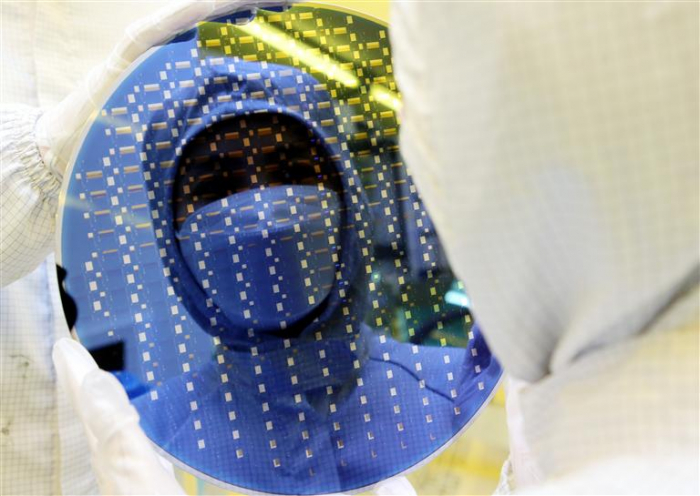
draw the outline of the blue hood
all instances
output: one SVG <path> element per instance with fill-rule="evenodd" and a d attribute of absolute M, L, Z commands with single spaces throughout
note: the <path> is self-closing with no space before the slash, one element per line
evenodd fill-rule
<path fill-rule="evenodd" d="M 337 144 L 337 121 L 329 95 L 313 77 L 281 65 L 240 62 L 226 66 L 238 75 L 232 94 L 230 85 L 209 85 L 207 94 L 196 96 L 200 105 L 224 95 L 232 101 L 211 108 L 209 122 L 188 116 L 187 108 L 179 122 L 189 122 L 171 143 L 188 143 L 184 146 L 156 147 L 156 160 L 161 164 L 177 164 L 150 170 L 150 181 L 168 186 L 154 190 L 151 207 L 162 221 L 159 247 L 172 257 L 168 277 L 187 310 L 204 331 L 239 349 L 255 346 L 273 349 L 284 345 L 282 339 L 316 339 L 319 332 L 325 337 L 357 337 L 364 312 L 356 291 L 366 285 L 366 272 L 361 269 L 362 252 L 370 253 L 371 225 L 366 200 L 357 174 L 348 157 Z M 281 177 L 266 182 L 260 173 L 281 154 L 257 150 L 256 163 L 249 163 L 253 150 L 245 148 L 246 138 L 261 131 L 272 137 L 295 125 L 307 131 L 304 145 L 311 151 L 306 158 L 317 165 L 310 185 Z M 255 183 L 237 181 L 238 191 L 223 191 L 216 184 L 226 180 L 224 174 L 258 178 Z M 191 87 L 175 91 L 173 99 L 192 102 L 188 108 L 196 108 Z M 300 86 L 319 88 L 304 96 L 284 90 Z M 207 188 L 197 185 L 204 176 L 209 181 L 214 201 L 207 201 Z M 145 143 L 159 142 L 158 130 L 145 135 Z M 215 69 L 208 79 L 216 81 L 219 76 Z"/>

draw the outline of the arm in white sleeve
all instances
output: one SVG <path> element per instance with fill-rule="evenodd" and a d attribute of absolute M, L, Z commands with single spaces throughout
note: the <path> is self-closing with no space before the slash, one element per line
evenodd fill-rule
<path fill-rule="evenodd" d="M 36 143 L 34 128 L 37 120 L 41 113 L 39 109 L 22 105 L 1 105 L 0 110 L 0 287 L 6 286 L 30 272 L 52 251 L 55 228 L 55 217 L 61 183 L 61 178 L 47 167 L 44 163 Z"/>
<path fill-rule="evenodd" d="M 192 27 L 197 23 L 239 11 L 287 4 L 291 0 L 215 0 L 211 1 L 177 0 L 127 27 L 124 37 L 105 61 L 91 70 L 85 81 L 61 102 L 40 116 L 39 110 L 24 106 L 0 106 L 0 175 L 0 287 L 7 285 L 34 269 L 51 251 L 55 228 L 55 219 L 62 174 L 78 144 L 82 129 L 107 95 L 114 82 L 132 62 L 151 47 L 161 44 Z"/>

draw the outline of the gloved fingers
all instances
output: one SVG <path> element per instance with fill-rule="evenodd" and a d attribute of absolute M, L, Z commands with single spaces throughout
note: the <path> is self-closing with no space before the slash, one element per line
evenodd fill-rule
<path fill-rule="evenodd" d="M 206 21 L 229 14 L 261 7 L 272 6 L 283 6 L 288 4 L 290 0 L 180 0 L 170 4 L 151 15 L 136 22 L 127 27 L 124 38 L 117 46 L 112 55 L 120 62 L 130 63 L 151 47 L 162 44 L 178 34 L 194 27 L 196 23 Z"/>
<path fill-rule="evenodd" d="M 194 27 L 196 23 L 207 20 L 213 8 L 213 2 L 190 0 L 180 0 L 169 4 L 150 15 L 136 21 L 128 26 L 121 41 L 116 45 L 110 57 L 116 59 L 116 64 L 123 63 L 127 65 L 153 46 L 161 45 L 169 39 L 190 28 Z M 229 2 L 233 11 L 243 2 L 239 0 L 233 0 Z"/>
<path fill-rule="evenodd" d="M 203 22 L 221 16 L 248 9 L 264 3 L 284 4 L 285 0 L 269 0 L 265 2 L 253 0 L 178 0 L 169 4 L 150 15 L 140 19 L 127 26 L 123 37 L 116 45 L 108 58 L 89 75 L 86 87 L 94 103 L 99 103 L 105 89 L 109 89 L 113 81 L 135 60 L 152 47 L 163 44 L 177 35 L 192 28 L 199 22 Z"/>
<path fill-rule="evenodd" d="M 64 337 L 54 345 L 53 358 L 60 384 L 66 389 L 72 403 L 83 423 L 90 439 L 93 465 L 102 493 L 113 495 L 142 494 L 165 494 L 180 495 L 185 493 L 177 483 L 171 470 L 166 469 L 153 449 L 149 440 L 139 426 L 139 417 L 118 380 L 111 374 L 99 369 L 87 350 L 77 342 Z"/>
<path fill-rule="evenodd" d="M 86 377 L 91 373 L 99 369 L 95 361 L 86 349 L 77 342 L 69 338 L 60 338 L 54 345 L 52 353 L 52 357 L 59 382 L 69 396 L 71 404 L 75 407 L 79 406 L 82 385 Z"/>
<path fill-rule="evenodd" d="M 125 429 L 138 428 L 139 415 L 131 404 L 123 387 L 116 377 L 110 373 L 100 370 L 95 370 L 86 376 L 83 382 L 78 406 L 84 418 L 84 422 L 99 443 L 108 444 L 113 437 Z"/>
<path fill-rule="evenodd" d="M 372 492 L 377 496 L 416 496 L 417 494 L 410 481 L 404 476 L 398 476 L 386 480 L 379 483 L 374 487 Z"/>
<path fill-rule="evenodd" d="M 129 424 L 138 425 L 138 414 L 129 402 L 127 395 L 120 383 L 113 375 L 99 369 L 95 361 L 86 349 L 76 341 L 68 338 L 63 338 L 58 340 L 54 346 L 52 354 L 59 382 L 66 391 L 72 404 L 82 419 L 89 434 L 99 443 L 107 443 L 115 432 Z"/>
<path fill-rule="evenodd" d="M 58 174 L 62 175 L 74 150 L 75 142 L 80 135 L 85 124 L 91 119 L 108 92 L 130 64 L 152 47 L 163 44 L 177 35 L 193 27 L 198 23 L 236 12 L 255 8 L 288 5 L 293 0 L 178 0 L 127 27 L 125 34 L 102 64 L 98 65 L 89 72 L 82 85 L 55 107 L 46 112 L 38 121 L 35 131 L 38 147 L 47 166 Z"/>
<path fill-rule="evenodd" d="M 83 383 L 80 408 L 87 428 L 93 433 L 97 442 L 93 457 L 93 462 L 104 493 L 124 495 L 129 494 L 184 494 L 175 478 L 172 467 L 166 468 L 166 463 L 157 455 L 145 434 L 139 426 L 139 417 L 118 380 L 112 374 L 99 370 L 89 374 Z"/>

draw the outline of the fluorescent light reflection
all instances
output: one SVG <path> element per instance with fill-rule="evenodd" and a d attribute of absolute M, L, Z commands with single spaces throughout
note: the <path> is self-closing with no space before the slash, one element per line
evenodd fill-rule
<path fill-rule="evenodd" d="M 467 295 L 459 291 L 455 290 L 451 290 L 446 293 L 445 298 L 446 303 L 465 308 L 470 308 L 471 302 Z"/>
<path fill-rule="evenodd" d="M 329 58 L 314 53 L 314 48 L 295 40 L 276 28 L 261 23 L 253 22 L 242 26 L 236 26 L 242 31 L 281 51 L 282 51 L 295 58 L 305 65 L 309 66 L 313 71 L 317 71 L 323 73 L 330 79 L 336 80 L 345 86 L 353 88 L 358 87 L 360 83 L 359 79 L 350 72 L 342 68 L 340 64 Z"/>
<path fill-rule="evenodd" d="M 399 111 L 402 105 L 400 98 L 397 93 L 392 91 L 381 85 L 373 84 L 370 88 L 370 95 L 379 103 L 395 111 Z"/>

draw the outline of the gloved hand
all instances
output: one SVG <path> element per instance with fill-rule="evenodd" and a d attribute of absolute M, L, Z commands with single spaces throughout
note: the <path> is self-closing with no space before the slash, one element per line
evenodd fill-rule
<path fill-rule="evenodd" d="M 139 415 L 131 404 L 120 382 L 111 374 L 99 369 L 93 358 L 83 346 L 71 339 L 64 338 L 57 341 L 53 349 L 53 361 L 55 365 L 59 387 L 63 390 L 85 427 L 91 451 L 92 464 L 102 495 L 184 495 L 184 491 L 178 484 L 171 470 L 167 469 L 139 425 Z M 377 484 L 372 491 L 376 496 L 416 496 L 415 490 L 405 477 L 396 477 Z"/>
<path fill-rule="evenodd" d="M 43 114 L 37 122 L 35 130 L 38 146 L 45 164 L 61 177 L 65 170 L 75 149 L 83 128 L 99 110 L 108 93 L 129 65 L 152 47 L 162 44 L 194 26 L 198 22 L 204 21 L 241 11 L 289 4 L 294 0 L 178 0 L 127 27 L 123 39 L 117 44 L 108 58 L 102 63 L 89 72 L 84 82 L 60 103 Z"/>
<path fill-rule="evenodd" d="M 85 427 L 91 451 L 91 461 L 102 495 L 181 495 L 186 494 L 177 482 L 172 471 L 167 469 L 139 425 L 139 415 L 130 403 L 126 393 L 118 380 L 111 374 L 100 369 L 84 347 L 72 339 L 62 338 L 53 347 L 53 358 L 59 386 L 68 397 L 71 404 Z"/>

